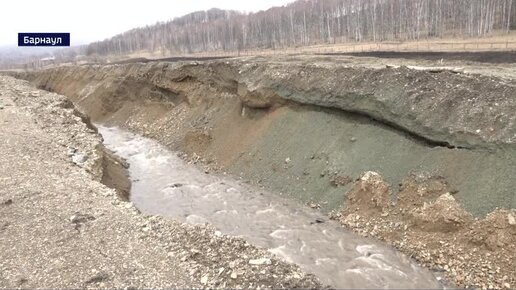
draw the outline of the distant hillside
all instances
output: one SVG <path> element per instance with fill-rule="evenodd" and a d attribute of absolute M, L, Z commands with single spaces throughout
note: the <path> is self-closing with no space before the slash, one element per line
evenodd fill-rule
<path fill-rule="evenodd" d="M 20 67 L 24 64 L 31 60 L 35 59 L 39 59 L 47 57 L 52 57 L 52 53 L 59 49 L 54 47 L 36 47 L 38 48 L 30 47 L 22 47 L 22 48 L 15 46 L 4 46 L 0 48 L 0 68 L 5 68 Z"/>
<path fill-rule="evenodd" d="M 509 30 L 514 23 L 515 0 L 299 0 L 288 5 L 250 14 L 214 9 L 192 13 L 170 21 L 131 30 L 106 40 L 89 44 L 86 50 L 86 55 L 98 55 L 125 54 L 138 51 L 176 53 L 221 50 L 239 50 L 263 48 L 278 48 L 325 43 L 333 43 L 370 40 L 374 41 L 397 40 L 412 40 L 433 37 L 453 36 L 460 37 L 483 36 L 491 33 L 495 30 Z"/>
<path fill-rule="evenodd" d="M 66 48 L 60 47 L 24 47 L 10 46 L 0 47 L 0 69 L 19 69 L 23 68 L 28 69 L 32 69 L 41 67 L 45 65 L 54 64 L 65 62 L 73 62 L 77 60 L 77 56 L 81 55 L 83 58 L 87 48 L 86 44 L 81 46 L 67 47 Z"/>

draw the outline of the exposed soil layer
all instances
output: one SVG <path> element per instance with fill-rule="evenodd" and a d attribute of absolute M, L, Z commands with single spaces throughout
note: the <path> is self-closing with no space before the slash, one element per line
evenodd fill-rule
<path fill-rule="evenodd" d="M 101 181 L 102 183 L 110 188 L 115 189 L 120 198 L 125 201 L 129 201 L 131 185 L 131 181 L 129 179 L 128 170 L 129 164 L 124 160 L 116 155 L 108 149 L 104 149 L 104 153 L 102 163 L 103 169 L 102 171 L 103 173 Z"/>
<path fill-rule="evenodd" d="M 388 182 L 396 184 L 411 173 L 426 172 L 445 177 L 458 193 L 456 197 L 466 209 L 476 215 L 484 215 L 498 207 L 516 208 L 513 177 L 516 173 L 514 146 L 516 100 L 510 96 L 516 94 L 515 81 L 478 75 L 459 75 L 446 72 L 436 74 L 406 69 L 372 69 L 354 66 L 349 59 L 335 60 L 299 57 L 292 59 L 279 58 L 268 60 L 258 58 L 203 62 L 134 64 L 105 66 L 62 67 L 18 76 L 31 80 L 41 88 L 67 95 L 95 121 L 116 124 L 158 140 L 172 149 L 182 151 L 196 159 L 204 159 L 211 168 L 221 168 L 277 191 L 320 204 L 326 210 L 336 209 L 344 200 L 344 194 L 349 186 L 334 186 L 331 180 L 337 175 L 357 177 L 364 171 L 372 169 L 381 172 Z"/>
<path fill-rule="evenodd" d="M 203 62 L 130 64 L 124 65 L 67 67 L 16 75 L 31 81 L 41 88 L 66 95 L 94 121 L 117 125 L 158 141 L 171 149 L 184 152 L 184 158 L 204 166 L 206 171 L 216 170 L 228 172 L 279 194 L 291 196 L 327 211 L 358 203 L 358 216 L 375 217 L 381 222 L 397 224 L 382 210 L 388 200 L 408 202 L 402 207 L 414 213 L 408 226 L 418 230 L 412 241 L 428 240 L 424 249 L 437 252 L 427 257 L 429 265 L 441 265 L 439 252 L 443 245 L 439 242 L 456 241 L 455 247 L 467 251 L 472 242 L 464 237 L 475 218 L 482 218 L 498 208 L 502 208 L 502 216 L 515 207 L 516 143 L 516 81 L 477 74 L 430 73 L 406 68 L 372 68 L 359 65 L 356 59 L 298 56 L 294 57 L 228 59 Z M 512 265 L 504 259 L 515 260 L 514 251 L 501 251 L 486 246 L 479 253 L 499 258 L 490 260 L 492 270 L 476 259 L 458 265 L 448 276 L 460 285 L 489 287 L 490 283 L 502 287 L 515 281 L 514 273 L 501 270 Z M 418 186 L 406 186 L 406 190 L 392 191 L 385 185 L 380 196 L 365 199 L 355 193 L 352 181 L 370 169 L 379 172 L 389 184 L 404 184 L 407 176 L 427 176 L 431 180 L 441 180 L 446 187 L 432 183 L 444 197 L 429 207 L 409 196 Z M 487 228 L 475 234 L 480 237 L 479 246 L 498 233 Z M 393 233 L 390 243 L 397 245 L 405 238 Z M 451 193 L 456 206 L 447 206 Z M 430 195 L 426 203 L 433 203 L 438 196 Z M 491 274 L 498 266 L 503 276 Z M 511 241 L 513 233 L 510 229 L 506 241 Z M 504 242 L 501 248 L 512 249 Z M 473 271 L 469 279 L 465 271 Z M 422 255 L 418 260 L 427 264 Z M 455 216 L 462 222 L 453 222 Z M 425 179 L 416 181 L 424 185 Z"/>
<path fill-rule="evenodd" d="M 443 52 L 421 51 L 413 52 L 391 51 L 372 51 L 370 52 L 342 53 L 326 53 L 321 55 L 335 56 L 338 55 L 346 55 L 360 57 L 396 58 L 428 60 L 467 61 L 471 61 L 483 63 L 516 63 L 516 51 L 497 51 L 475 52 Z"/>
<path fill-rule="evenodd" d="M 130 203 L 122 201 L 113 190 L 100 183 L 104 174 L 102 138 L 95 130 L 90 129 L 64 96 L 35 89 L 26 82 L 5 76 L 0 76 L 0 177 L 0 288 L 252 288 L 323 288 L 314 276 L 303 273 L 298 267 L 279 260 L 266 251 L 258 248 L 241 239 L 223 235 L 208 226 L 193 226 L 154 216 L 144 216 Z M 259 264 L 249 263 L 256 260 L 268 262 Z"/>

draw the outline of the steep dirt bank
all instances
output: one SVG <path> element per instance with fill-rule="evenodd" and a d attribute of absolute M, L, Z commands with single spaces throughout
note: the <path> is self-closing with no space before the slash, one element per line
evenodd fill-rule
<path fill-rule="evenodd" d="M 127 169 L 129 165 L 121 158 L 117 156 L 103 145 L 101 142 L 96 145 L 96 153 L 100 156 L 96 161 L 94 165 L 87 167 L 87 170 L 93 173 L 97 180 L 110 188 L 114 189 L 119 197 L 124 201 L 128 201 L 131 185 Z M 73 115 L 85 125 L 90 133 L 98 133 L 97 128 L 92 123 L 90 117 L 76 109 L 74 105 L 69 99 L 63 98 L 59 104 L 59 108 L 72 110 Z M 87 164 L 89 157 L 87 153 L 79 151 L 77 147 L 78 143 L 73 146 L 68 146 L 67 154 L 75 164 L 82 165 L 83 163 Z M 35 96 L 39 95 L 39 91 L 34 91 Z"/>
<path fill-rule="evenodd" d="M 209 226 L 192 226 L 154 216 L 144 216 L 130 203 L 121 201 L 115 192 L 98 182 L 103 178 L 103 161 L 102 138 L 83 121 L 65 97 L 35 89 L 26 82 L 0 75 L 0 178 L 0 288 L 250 288 L 318 288 L 323 286 L 311 275 L 307 275 L 294 266 L 278 260 L 269 253 L 240 239 L 222 235 Z M 257 258 L 268 263 L 249 263 Z"/>
<path fill-rule="evenodd" d="M 195 159 L 202 158 L 212 168 L 221 168 L 279 192 L 319 204 L 328 211 L 344 202 L 344 194 L 350 185 L 334 186 L 332 180 L 340 175 L 355 179 L 365 170 L 376 170 L 394 185 L 411 173 L 426 172 L 444 177 L 456 193 L 456 198 L 470 211 L 479 216 L 502 206 L 512 208 L 516 206 L 514 194 L 515 156 L 515 102 L 516 87 L 513 81 L 475 75 L 457 75 L 445 72 L 436 74 L 405 69 L 366 69 L 348 63 L 349 59 L 329 61 L 301 57 L 297 59 L 238 59 L 206 62 L 137 64 L 101 66 L 64 67 L 19 76 L 30 80 L 42 88 L 67 95 L 95 121 L 117 124 L 158 140 L 172 149 L 183 151 Z"/>
<path fill-rule="evenodd" d="M 516 207 L 514 177 L 516 173 L 514 139 L 515 99 L 516 87 L 514 81 L 476 75 L 435 74 L 405 69 L 368 69 L 349 63 L 349 59 L 335 60 L 300 57 L 296 59 L 242 59 L 206 62 L 134 64 L 106 66 L 67 67 L 20 75 L 43 88 L 67 95 L 95 121 L 118 125 L 159 141 L 172 149 L 184 152 L 184 157 L 201 164 L 209 171 L 215 169 L 229 172 L 280 194 L 286 194 L 328 211 L 352 204 L 347 193 L 354 188 L 352 181 L 368 170 L 379 171 L 389 184 L 402 184 L 407 175 L 428 176 L 443 181 L 444 187 L 469 212 L 481 217 L 499 207 L 510 209 Z M 487 279 L 492 271 L 476 260 L 469 259 L 447 274 L 460 285 L 473 286 L 479 281 L 502 287 L 515 280 L 514 273 Z M 436 251 L 436 256 L 430 256 L 428 266 L 438 264 L 441 236 L 430 234 L 435 230 L 430 226 L 412 239 L 428 239 L 428 248 L 399 247 L 399 236 L 386 240 L 406 251 Z M 358 210 L 360 223 L 372 225 L 375 219 L 390 224 L 404 221 L 369 214 L 366 208 Z M 450 239 L 458 239 L 463 250 L 475 243 L 461 236 L 471 224 L 463 224 L 458 232 L 449 231 Z M 514 261 L 514 252 L 497 252 L 493 257 L 505 256 Z M 456 273 L 476 270 L 471 278 L 461 278 Z M 402 201 L 404 195 L 393 189 L 391 198 Z M 478 256 L 494 251 L 481 241 L 482 250 Z M 489 237 L 497 234 L 487 230 L 475 235 Z M 361 227 L 351 226 L 342 222 L 358 232 L 364 232 Z M 504 266 L 493 259 L 490 267 Z M 400 229 L 389 226 L 386 235 Z M 417 204 L 409 208 L 416 210 L 421 206 Z M 425 259 L 416 255 L 423 264 Z"/>
<path fill-rule="evenodd" d="M 122 101 L 142 101 L 142 97 L 148 101 L 166 101 L 176 104 L 182 100 L 178 92 L 192 96 L 190 84 L 203 84 L 216 90 L 238 95 L 246 106 L 263 109 L 290 102 L 339 109 L 364 115 L 414 135 L 432 144 L 451 147 L 484 148 L 514 144 L 516 131 L 514 111 L 516 103 L 511 97 L 516 90 L 515 82 L 478 75 L 459 75 L 446 72 L 433 74 L 404 68 L 394 69 L 366 69 L 343 62 L 324 59 L 314 62 L 302 58 L 298 60 L 278 59 L 274 61 L 258 58 L 206 62 L 114 65 L 105 67 L 92 66 L 55 68 L 39 75 L 36 81 L 40 86 L 52 89 L 68 91 L 76 96 L 85 97 L 85 107 L 90 99 L 102 102 L 102 109 L 91 113 L 103 115 L 117 111 Z M 107 81 L 101 89 L 104 94 L 98 97 L 94 82 Z M 206 102 L 213 101 L 213 97 L 197 96 L 197 101 Z M 110 100 L 101 99 L 109 94 Z M 35 77 L 25 76 L 30 79 Z"/>
<path fill-rule="evenodd" d="M 126 161 L 116 155 L 108 149 L 104 148 L 103 150 L 104 152 L 102 162 L 102 171 L 103 173 L 101 181 L 102 183 L 110 188 L 115 189 L 118 195 L 121 199 L 125 201 L 129 201 L 131 184 L 127 170 L 129 165 Z"/>

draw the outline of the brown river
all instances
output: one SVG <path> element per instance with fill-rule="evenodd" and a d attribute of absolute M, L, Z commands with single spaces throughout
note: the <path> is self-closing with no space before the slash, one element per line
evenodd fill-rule
<path fill-rule="evenodd" d="M 337 222 L 331 221 L 322 213 L 292 200 L 286 199 L 245 183 L 236 178 L 224 175 L 207 174 L 195 166 L 186 163 L 173 152 L 153 140 L 113 127 L 98 126 L 106 147 L 112 150 L 119 156 L 125 158 L 130 165 L 129 172 L 132 181 L 131 200 L 140 211 L 147 214 L 160 215 L 192 224 L 209 223 L 225 234 L 242 237 L 251 243 L 266 249 L 288 262 L 298 264 L 304 271 L 315 274 L 322 282 L 337 288 L 411 288 L 443 288 L 433 273 L 417 265 L 413 260 L 384 243 L 359 236 L 343 228 Z"/>

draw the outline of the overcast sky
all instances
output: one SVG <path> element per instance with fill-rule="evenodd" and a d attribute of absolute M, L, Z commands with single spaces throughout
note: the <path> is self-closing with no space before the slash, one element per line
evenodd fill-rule
<path fill-rule="evenodd" d="M 0 23 L 0 46 L 9 45 L 17 45 L 17 32 L 70 32 L 72 45 L 83 44 L 104 39 L 133 28 L 153 24 L 159 21 L 165 21 L 191 12 L 213 8 L 228 9 L 251 12 L 268 9 L 273 6 L 281 6 L 294 0 L 219 0 L 215 1 L 203 0 L 184 0 L 180 1 L 166 0 L 141 0 L 137 1 L 109 0 L 87 0 L 83 1 L 63 0 L 1 0 Z"/>

